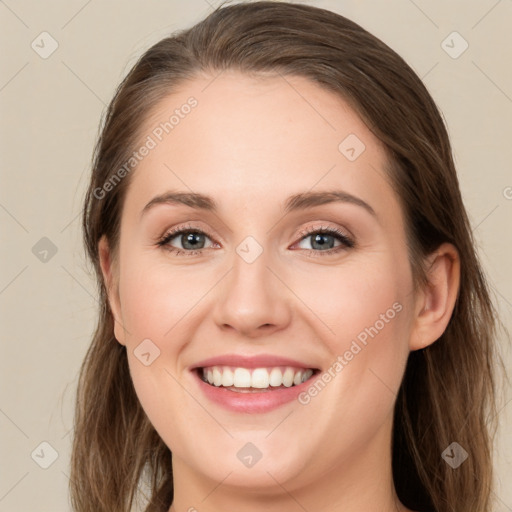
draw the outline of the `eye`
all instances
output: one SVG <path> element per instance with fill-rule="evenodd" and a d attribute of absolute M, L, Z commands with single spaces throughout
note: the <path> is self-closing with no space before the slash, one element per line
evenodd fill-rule
<path fill-rule="evenodd" d="M 156 245 L 163 247 L 171 252 L 176 253 L 176 255 L 188 255 L 186 256 L 200 254 L 205 247 L 205 240 L 210 238 L 205 232 L 191 226 L 185 226 L 172 230 L 165 234 L 163 238 L 158 241 Z M 181 247 L 176 247 L 170 244 L 173 239 L 177 239 Z"/>
<path fill-rule="evenodd" d="M 190 256 L 201 254 L 205 248 L 205 239 L 212 239 L 208 234 L 203 231 L 192 226 L 183 226 L 172 230 L 164 235 L 156 244 L 179 256 L 185 255 Z M 320 227 L 306 230 L 300 233 L 301 239 L 299 243 L 302 243 L 310 238 L 312 249 L 302 248 L 311 254 L 320 255 L 327 255 L 337 253 L 341 251 L 355 246 L 354 241 L 348 236 L 338 229 L 330 227 Z M 182 247 L 176 247 L 171 243 L 175 238 Z M 336 239 L 340 243 L 336 246 Z"/>
<path fill-rule="evenodd" d="M 299 243 L 306 241 L 309 239 L 311 242 L 312 249 L 304 248 L 311 254 L 316 253 L 315 256 L 319 253 L 330 254 L 337 253 L 348 248 L 353 248 L 355 245 L 354 241 L 347 235 L 336 228 L 328 227 L 321 227 L 319 228 L 314 228 L 301 232 L 302 239 Z M 335 246 L 336 239 L 340 242 L 338 246 Z"/>

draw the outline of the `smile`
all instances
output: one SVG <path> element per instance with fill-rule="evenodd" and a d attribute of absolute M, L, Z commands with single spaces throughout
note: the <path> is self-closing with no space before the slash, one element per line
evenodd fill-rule
<path fill-rule="evenodd" d="M 288 388 L 302 384 L 312 377 L 314 373 L 314 369 L 302 368 L 296 368 L 288 366 L 263 367 L 259 368 L 250 368 L 226 366 L 211 366 L 198 369 L 200 378 L 211 386 L 222 387 L 235 392 L 254 392 L 271 391 L 283 388 Z"/>

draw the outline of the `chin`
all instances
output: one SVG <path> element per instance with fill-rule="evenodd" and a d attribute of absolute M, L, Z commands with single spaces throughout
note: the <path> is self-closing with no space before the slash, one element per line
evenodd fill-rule
<path fill-rule="evenodd" d="M 292 463 L 287 468 L 283 468 L 280 464 L 267 463 L 264 467 L 261 460 L 257 465 L 251 468 L 243 468 L 225 467 L 226 472 L 221 474 L 217 469 L 210 477 L 219 482 L 225 480 L 224 484 L 238 488 L 242 491 L 250 491 L 250 490 L 262 492 L 266 491 L 270 494 L 274 493 L 278 494 L 280 486 L 285 484 L 297 476 L 295 471 L 291 471 Z"/>
<path fill-rule="evenodd" d="M 210 453 L 207 466 L 204 458 L 200 458 L 195 468 L 216 482 L 225 481 L 223 485 L 231 485 L 238 488 L 248 490 L 252 489 L 261 491 L 278 492 L 279 484 L 283 485 L 293 480 L 299 479 L 304 470 L 306 465 L 303 452 L 297 450 L 296 445 L 290 447 L 292 456 L 287 457 L 282 448 L 283 444 L 270 446 L 266 443 L 257 441 L 253 444 L 237 436 L 236 449 L 232 452 L 234 456 L 226 457 L 226 451 Z M 264 433 L 262 437 L 269 434 Z M 254 435 L 250 436 L 255 439 Z"/>

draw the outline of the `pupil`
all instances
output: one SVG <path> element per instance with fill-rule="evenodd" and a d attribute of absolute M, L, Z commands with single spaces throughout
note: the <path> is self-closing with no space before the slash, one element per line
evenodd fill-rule
<path fill-rule="evenodd" d="M 198 249 L 198 247 L 198 246 L 194 244 L 194 239 L 195 237 L 199 237 L 203 236 L 199 233 L 190 233 L 186 235 L 183 235 L 182 240 L 184 239 L 185 243 L 181 242 L 184 248 L 193 249 Z M 192 246 L 188 247 L 186 245 L 192 242 Z M 204 247 L 199 247 L 199 248 L 203 248 Z M 203 243 L 204 245 L 204 241 L 203 239 Z"/>
<path fill-rule="evenodd" d="M 326 244 L 325 240 L 326 237 L 333 239 L 333 235 L 321 234 L 316 234 L 314 237 L 313 248 L 315 248 L 315 244 L 318 243 L 320 248 L 325 248 L 326 245 L 330 245 L 329 246 L 328 248 L 332 248 L 334 246 L 331 244 Z M 324 240 L 323 242 L 321 241 Z"/>

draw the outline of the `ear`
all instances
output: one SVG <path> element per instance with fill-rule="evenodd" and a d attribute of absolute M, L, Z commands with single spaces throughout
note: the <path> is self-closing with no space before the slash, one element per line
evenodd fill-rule
<path fill-rule="evenodd" d="M 417 295 L 414 323 L 409 343 L 411 351 L 422 349 L 435 342 L 444 333 L 452 314 L 458 294 L 460 281 L 460 258 L 457 250 L 452 244 L 444 243 L 432 254 L 428 258 L 426 263 L 428 283 Z"/>
<path fill-rule="evenodd" d="M 106 236 L 103 235 L 98 244 L 98 249 L 101 269 L 108 296 L 109 305 L 113 315 L 114 321 L 114 335 L 120 344 L 125 345 L 125 330 L 121 321 L 121 311 L 119 293 L 118 279 L 116 273 L 116 269 L 114 268 L 112 254 Z"/>

